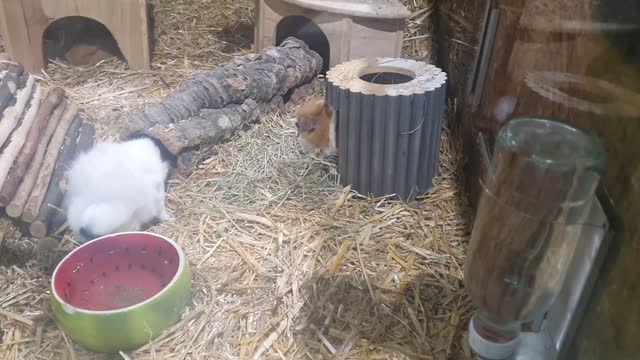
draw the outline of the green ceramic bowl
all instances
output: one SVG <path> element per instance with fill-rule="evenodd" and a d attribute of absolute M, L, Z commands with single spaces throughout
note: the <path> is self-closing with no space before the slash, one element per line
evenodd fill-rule
<path fill-rule="evenodd" d="M 67 335 L 81 346 L 89 350 L 108 353 L 131 350 L 145 344 L 178 321 L 190 297 L 192 276 L 183 252 L 176 243 L 162 236 L 146 232 L 127 232 L 109 235 L 90 241 L 71 252 L 60 262 L 53 273 L 51 293 L 53 308 L 56 318 Z"/>

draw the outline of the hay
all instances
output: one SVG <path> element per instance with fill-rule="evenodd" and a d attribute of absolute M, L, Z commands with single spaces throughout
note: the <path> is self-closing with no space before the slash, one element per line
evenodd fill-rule
<path fill-rule="evenodd" d="M 403 56 L 421 61 L 430 62 L 434 62 L 435 58 L 434 49 L 434 40 L 433 36 L 434 24 L 432 20 L 435 10 L 435 0 L 400 0 L 412 13 L 406 23 L 404 34 L 403 47 Z"/>
<path fill-rule="evenodd" d="M 76 245 L 68 235 L 57 248 L 44 252 L 37 251 L 37 243 L 4 219 L 0 220 L 0 337 L 0 359 L 302 359 L 306 358 L 449 359 L 471 358 L 463 335 L 472 308 L 462 284 L 464 258 L 469 229 L 467 206 L 458 186 L 456 171 L 462 156 L 456 135 L 447 130 L 443 134 L 440 168 L 431 193 L 411 205 L 385 199 L 369 199 L 337 186 L 335 162 L 316 153 L 303 154 L 296 143 L 291 111 L 266 116 L 256 125 L 221 146 L 217 154 L 188 179 L 171 179 L 167 203 L 177 218 L 149 230 L 175 239 L 184 250 L 194 272 L 193 299 L 184 313 L 182 321 L 136 352 L 109 357 L 93 354 L 73 344 L 58 327 L 51 314 L 48 287 L 53 266 Z M 115 60 L 84 68 L 71 67 L 61 62 L 50 65 L 40 82 L 64 87 L 96 125 L 98 138 L 115 138 L 121 125 L 115 122 L 119 113 L 142 107 L 170 92 L 187 73 L 216 65 L 249 50 L 251 46 L 229 36 L 251 21 L 252 1 L 164 1 L 156 3 L 156 44 L 152 71 L 132 72 Z M 424 45 L 410 45 L 427 37 L 404 42 L 409 56 L 431 53 Z M 410 24 L 406 34 L 424 34 Z M 238 47 L 227 45 L 237 40 Z"/>

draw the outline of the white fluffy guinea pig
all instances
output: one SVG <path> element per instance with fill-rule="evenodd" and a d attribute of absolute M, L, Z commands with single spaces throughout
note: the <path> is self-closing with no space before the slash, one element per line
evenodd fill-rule
<path fill-rule="evenodd" d="M 82 242 L 113 233 L 129 231 L 140 231 L 146 225 L 154 221 L 165 221 L 172 218 L 165 207 L 165 186 L 173 159 L 171 154 L 157 140 L 141 135 L 135 135 L 119 143 L 107 142 L 98 143 L 86 152 L 79 154 L 72 164 L 67 174 L 67 190 L 64 197 L 64 205 L 69 226 L 78 241 Z"/>

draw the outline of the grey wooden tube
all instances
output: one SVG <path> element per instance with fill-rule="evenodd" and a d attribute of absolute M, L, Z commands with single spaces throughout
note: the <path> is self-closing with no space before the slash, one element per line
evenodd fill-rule
<path fill-rule="evenodd" d="M 342 89 L 336 89 L 336 93 L 338 93 L 337 99 L 337 103 L 334 107 L 334 109 L 338 109 L 338 128 L 341 130 L 338 135 L 338 144 L 347 144 L 349 135 L 348 130 L 349 102 L 348 100 L 349 92 Z M 349 165 L 348 152 L 347 146 L 339 146 L 338 157 L 343 160 L 338 162 L 338 172 L 343 183 L 346 179 L 348 166 Z"/>
<path fill-rule="evenodd" d="M 362 103 L 362 119 L 372 119 L 369 121 L 364 121 L 360 122 L 360 137 L 359 142 L 360 146 L 359 153 L 360 157 L 358 178 L 359 178 L 358 187 L 359 191 L 366 194 L 370 193 L 372 188 L 372 179 L 370 178 L 371 168 L 371 151 L 373 140 L 373 118 L 375 113 L 374 110 L 374 97 L 368 96 L 363 96 Z"/>
<path fill-rule="evenodd" d="M 413 60 L 390 58 L 352 60 L 335 66 L 327 72 L 326 99 L 338 112 L 338 170 L 342 186 L 351 185 L 352 189 L 364 195 L 376 197 L 394 195 L 396 199 L 411 201 L 431 188 L 438 167 L 444 114 L 446 102 L 446 74 L 435 66 Z"/>

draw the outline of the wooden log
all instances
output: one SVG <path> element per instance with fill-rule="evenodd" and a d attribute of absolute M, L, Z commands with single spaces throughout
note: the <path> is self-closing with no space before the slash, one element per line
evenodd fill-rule
<path fill-rule="evenodd" d="M 247 123 L 256 121 L 260 114 L 259 107 L 255 101 L 251 100 L 247 100 L 241 105 L 230 105 L 221 109 L 209 109 L 201 111 L 199 115 L 184 121 L 181 121 L 170 126 L 157 125 L 149 130 L 149 134 L 163 143 L 172 154 L 176 155 L 184 149 L 206 143 L 218 143 L 232 135 L 234 131 Z"/>
<path fill-rule="evenodd" d="M 64 141 L 65 136 L 77 113 L 79 107 L 71 101 L 67 106 L 55 132 L 48 146 L 40 171 L 39 176 L 23 211 L 21 219 L 29 224 L 35 220 L 49 185 L 54 167 L 58 157 L 59 151 Z"/>
<path fill-rule="evenodd" d="M 197 170 L 199 162 L 201 163 L 208 158 L 216 154 L 217 144 L 206 144 L 193 149 L 191 149 L 180 154 L 177 158 L 177 170 L 178 174 L 185 178 L 188 178 L 190 174 Z"/>
<path fill-rule="evenodd" d="M 13 64 L 9 66 L 7 74 L 3 78 L 0 84 L 0 113 L 2 113 L 9 104 L 13 98 L 15 93 L 18 88 L 19 84 L 19 77 L 23 74 L 24 70 L 23 66 L 19 64 Z"/>
<path fill-rule="evenodd" d="M 62 161 L 64 162 L 64 166 L 61 170 L 57 170 L 58 164 L 55 171 L 61 171 L 63 172 L 62 176 L 57 183 L 52 180 L 52 183 L 57 184 L 61 195 L 60 206 L 54 208 L 50 218 L 47 222 L 43 222 L 46 226 L 48 234 L 55 236 L 57 236 L 65 230 L 66 218 L 66 214 L 63 209 L 64 195 L 66 192 L 66 180 L 67 182 L 66 171 L 71 164 L 71 163 L 78 155 L 87 151 L 92 147 L 95 141 L 95 128 L 89 122 L 83 122 L 80 128 L 78 138 L 73 152 L 68 159 Z M 65 159 L 66 155 L 61 155 L 61 159 Z"/>
<path fill-rule="evenodd" d="M 230 137 L 243 127 L 258 120 L 260 114 L 272 111 L 282 106 L 283 100 L 281 96 L 275 96 L 270 102 L 258 104 L 249 99 L 242 105 L 253 110 L 250 111 L 242 110 L 246 117 L 239 120 L 237 116 L 233 115 L 234 122 L 226 120 L 222 122 L 215 118 L 216 110 L 203 111 L 203 115 L 210 114 L 209 119 L 210 127 L 206 130 L 209 142 L 202 142 L 198 145 L 186 148 L 177 155 L 177 166 L 178 174 L 184 177 L 188 177 L 191 173 L 197 169 L 198 165 L 215 154 L 217 146 L 222 142 Z M 177 138 L 179 134 L 185 135 L 187 131 L 182 132 L 178 131 L 173 133 Z M 192 120 L 183 122 L 187 128 Z M 193 133 L 195 129 L 190 129 L 189 132 Z M 242 107 L 235 107 L 238 111 Z M 201 123 L 200 118 L 197 123 Z"/>
<path fill-rule="evenodd" d="M 16 97 L 16 101 L 14 105 L 6 108 L 2 117 L 2 121 L 0 121 L 0 146 L 5 145 L 5 142 L 17 125 L 23 113 L 28 101 L 32 98 L 34 87 L 35 77 L 29 76 L 25 85 L 22 89 L 17 92 Z"/>
<path fill-rule="evenodd" d="M 309 82 L 291 90 L 288 94 L 284 96 L 284 101 L 287 105 L 287 108 L 290 109 L 301 102 L 317 94 L 320 94 L 325 88 L 325 83 L 318 78 L 315 78 Z"/>
<path fill-rule="evenodd" d="M 5 59 L 4 56 L 5 58 L 6 53 L 1 53 L 0 56 L 0 72 L 6 72 L 12 64 L 9 59 Z"/>
<path fill-rule="evenodd" d="M 25 172 L 35 153 L 37 145 L 46 121 L 55 108 L 64 99 L 64 90 L 60 88 L 53 89 L 47 96 L 44 101 L 40 105 L 40 98 L 41 94 L 38 86 L 38 90 L 31 101 L 31 106 L 29 110 L 25 115 L 21 125 L 11 136 L 11 141 L 0 157 L 0 184 L 3 186 L 10 168 L 14 176 L 19 176 L 21 180 Z"/>
<path fill-rule="evenodd" d="M 43 35 L 46 31 L 59 36 L 65 44 L 92 44 L 96 42 L 107 45 L 109 50 L 122 53 L 130 68 L 138 70 L 150 70 L 151 56 L 150 39 L 151 13 L 147 12 L 150 4 L 158 1 L 121 0 L 117 1 L 73 0 L 56 1 L 38 0 L 2 0 L 0 4 L 0 23 L 5 24 L 1 28 L 5 47 L 15 60 L 23 64 L 28 72 L 39 73 L 46 65 L 45 59 L 50 52 L 61 58 L 66 48 L 55 44 L 58 36 L 52 36 L 47 39 L 53 46 L 43 44 Z M 110 35 L 104 37 L 103 32 L 108 28 Z M 96 19 L 103 25 L 99 27 L 94 24 Z"/>
<path fill-rule="evenodd" d="M 8 173 L 13 163 L 13 169 L 20 169 L 15 165 L 25 164 L 25 169 L 30 159 L 26 157 L 24 149 L 29 147 L 29 143 L 31 139 L 31 135 L 34 131 L 34 127 L 36 128 L 41 125 L 38 122 L 38 113 L 41 109 L 40 102 L 41 92 L 39 86 L 31 100 L 29 109 L 24 115 L 19 127 L 12 133 L 10 143 L 5 147 L 3 152 L 0 156 L 0 184 L 4 184 Z"/>
<path fill-rule="evenodd" d="M 196 116 L 204 109 L 218 109 L 231 104 L 242 104 L 245 100 L 250 99 L 258 103 L 268 102 L 276 96 L 283 96 L 293 88 L 309 82 L 320 72 L 322 65 L 322 58 L 310 49 L 303 41 L 293 38 L 288 38 L 280 46 L 267 48 L 257 55 L 247 55 L 210 71 L 194 74 L 184 79 L 177 90 L 158 103 L 152 105 L 145 111 L 127 115 L 127 124 L 120 137 L 127 137 L 134 133 L 145 131 L 158 124 L 167 126 L 170 124 Z"/>
<path fill-rule="evenodd" d="M 318 75 L 323 61 L 318 54 L 310 50 L 304 42 L 294 38 L 288 38 L 280 46 L 267 48 L 259 54 L 240 57 L 211 71 L 195 74 L 185 79 L 177 90 L 158 103 L 151 105 L 147 110 L 125 115 L 127 125 L 120 134 L 120 138 L 128 138 L 136 134 L 146 134 L 162 142 L 177 158 L 178 172 L 186 177 L 195 170 L 200 162 L 213 155 L 217 143 L 227 138 L 241 126 L 258 118 L 260 113 L 282 106 L 284 97 L 291 95 L 294 89 L 311 82 Z M 255 107 L 247 104 L 257 104 L 259 111 L 255 112 Z M 221 127 L 225 121 L 230 123 Z"/>
<path fill-rule="evenodd" d="M 60 209 L 63 193 L 60 184 L 68 167 L 73 159 L 75 153 L 76 143 L 78 141 L 82 120 L 76 115 L 66 134 L 64 142 L 58 153 L 58 158 L 51 176 L 51 180 L 41 205 L 38 212 L 36 220 L 32 222 L 29 228 L 32 235 L 37 238 L 42 238 L 46 236 L 48 231 L 47 226 L 56 210 Z"/>
<path fill-rule="evenodd" d="M 21 215 L 25 205 L 30 195 L 34 185 L 38 177 L 43 159 L 50 140 L 53 135 L 66 108 L 67 103 L 64 99 L 55 109 L 50 116 L 33 158 L 23 176 L 16 171 L 9 173 L 0 191 L 0 206 L 6 206 L 6 214 L 13 218 L 17 218 Z"/>

